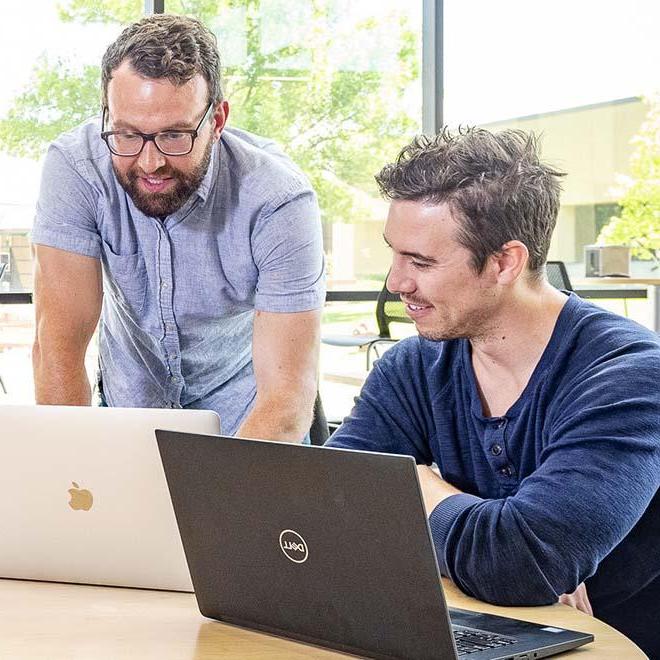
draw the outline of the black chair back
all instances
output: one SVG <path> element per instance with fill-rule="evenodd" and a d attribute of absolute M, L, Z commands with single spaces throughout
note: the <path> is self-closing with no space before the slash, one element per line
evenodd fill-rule
<path fill-rule="evenodd" d="M 319 446 L 323 445 L 330 435 L 330 431 L 327 419 L 326 418 L 320 394 L 317 389 L 316 399 L 315 400 L 312 425 L 309 432 L 311 444 Z"/>
<path fill-rule="evenodd" d="M 567 270 L 563 261 L 548 261 L 546 264 L 546 275 L 548 280 L 551 285 L 558 289 L 563 290 L 573 291 L 573 290 Z"/>
<path fill-rule="evenodd" d="M 401 323 L 413 323 L 412 319 L 405 313 L 405 306 L 398 293 L 391 293 L 384 284 L 377 300 L 376 312 L 376 316 L 380 338 L 391 339 L 390 323 L 396 322 Z"/>

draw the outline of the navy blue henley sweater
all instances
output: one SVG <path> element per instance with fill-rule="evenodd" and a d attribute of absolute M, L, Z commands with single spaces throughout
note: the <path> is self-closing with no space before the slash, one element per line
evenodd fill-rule
<path fill-rule="evenodd" d="M 441 571 L 467 593 L 484 601 L 510 606 L 550 604 L 585 581 L 595 615 L 629 636 L 650 656 L 660 658 L 660 454 L 660 340 L 657 335 L 628 320 L 608 312 L 571 294 L 559 317 L 550 340 L 523 393 L 503 417 L 484 417 L 472 365 L 468 340 L 436 342 L 417 337 L 399 342 L 375 364 L 350 416 L 328 442 L 330 446 L 413 455 L 419 463 L 437 463 L 444 479 L 465 493 L 444 499 L 431 514 L 430 525 Z"/>

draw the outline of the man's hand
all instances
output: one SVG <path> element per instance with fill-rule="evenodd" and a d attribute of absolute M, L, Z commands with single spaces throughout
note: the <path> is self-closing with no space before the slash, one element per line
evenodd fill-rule
<path fill-rule="evenodd" d="M 442 479 L 442 477 L 429 466 L 425 465 L 417 465 L 417 471 L 427 516 L 429 516 L 438 504 L 449 496 L 462 493 L 458 489 Z"/>
<path fill-rule="evenodd" d="M 575 608 L 591 616 L 593 616 L 592 608 L 588 596 L 585 584 L 581 583 L 573 593 L 569 594 L 564 594 L 560 596 L 558 602 Z"/>

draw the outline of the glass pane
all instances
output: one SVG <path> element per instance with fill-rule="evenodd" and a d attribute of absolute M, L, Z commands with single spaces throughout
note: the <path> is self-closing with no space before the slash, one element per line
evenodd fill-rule
<path fill-rule="evenodd" d="M 373 176 L 397 154 L 403 143 L 421 129 L 421 2 L 327 0 L 322 3 L 305 0 L 250 0 L 195 3 L 167 1 L 167 12 L 195 15 L 215 31 L 223 59 L 231 124 L 278 141 L 288 155 L 303 168 L 319 195 L 330 289 L 380 289 L 389 265 L 389 256 L 381 236 L 388 205 L 379 197 Z M 366 373 L 365 349 L 324 345 L 322 355 L 322 392 L 329 417 L 346 415 Z M 323 335 L 351 335 L 376 332 L 375 301 L 363 303 L 332 303 L 325 308 Z"/>
<path fill-rule="evenodd" d="M 549 259 L 565 261 L 574 284 L 585 278 L 584 247 L 598 242 L 629 245 L 632 249 L 631 275 L 660 277 L 657 265 L 660 254 L 660 194 L 657 176 L 660 158 L 660 80 L 657 67 L 660 57 L 657 26 L 660 22 L 660 3 L 641 0 L 618 2 L 556 0 L 544 3 L 509 0 L 487 3 L 476 0 L 445 0 L 445 119 L 450 125 L 477 124 L 489 129 L 518 128 L 542 133 L 543 156 L 567 173 L 558 224 L 554 234 Z M 620 300 L 604 304 L 649 325 L 649 307 L 644 300 L 629 300 L 626 309 Z"/>
<path fill-rule="evenodd" d="M 86 119 L 99 113 L 99 77 L 101 57 L 106 47 L 117 35 L 123 23 L 140 17 L 144 3 L 140 0 L 125 1 L 71 0 L 67 2 L 37 0 L 29 2 L 13 2 L 0 26 L 0 61 L 4 62 L 1 69 L 0 114 L 0 262 L 6 264 L 0 282 L 0 402 L 33 402 L 33 393 L 30 351 L 34 333 L 33 308 L 28 304 L 7 304 L 12 293 L 32 290 L 32 266 L 29 239 L 40 180 L 41 160 L 51 140 Z M 88 360 L 91 370 L 96 360 L 91 348 Z"/>

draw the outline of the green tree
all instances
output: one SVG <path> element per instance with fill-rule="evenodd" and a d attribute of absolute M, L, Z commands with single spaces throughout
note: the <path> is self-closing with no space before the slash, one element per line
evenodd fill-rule
<path fill-rule="evenodd" d="M 655 264 L 654 269 L 660 264 L 660 95 L 649 101 L 649 110 L 647 116 L 638 133 L 633 140 L 635 147 L 630 163 L 631 176 L 625 181 L 625 191 L 619 202 L 621 210 L 618 216 L 614 216 L 602 230 L 598 240 L 607 244 L 625 244 L 631 246 L 633 256 L 643 260 L 653 260 Z"/>
<path fill-rule="evenodd" d="M 380 71 L 374 62 L 361 62 L 362 67 L 334 66 L 332 54 L 337 41 L 350 35 L 337 34 L 341 25 L 331 0 L 309 0 L 305 3 L 280 0 L 168 0 L 167 11 L 198 17 L 219 35 L 220 51 L 238 33 L 245 34 L 242 43 L 245 54 L 240 64 L 225 67 L 226 92 L 231 103 L 230 124 L 275 139 L 309 176 L 318 194 L 324 218 L 329 221 L 357 221 L 371 217 L 376 193 L 372 175 L 396 154 L 402 143 L 418 129 L 419 122 L 401 110 L 403 95 L 418 75 L 418 35 L 397 12 L 351 26 L 350 43 L 369 44 L 380 38 L 386 48 L 396 47 L 396 64 L 387 72 Z M 0 149 L 20 156 L 40 157 L 49 141 L 99 110 L 99 66 L 80 66 L 43 57 L 36 63 L 29 88 L 16 98 L 6 117 L 0 119 Z M 140 5 L 133 0 L 71 0 L 58 6 L 62 22 L 125 24 L 140 17 Z M 264 53 L 263 42 L 267 30 L 296 35 L 281 46 Z M 298 29 L 290 30 L 291 12 L 297 12 Z M 382 34 L 385 24 L 391 39 L 385 43 Z M 363 49 L 355 48 L 356 58 Z"/>

